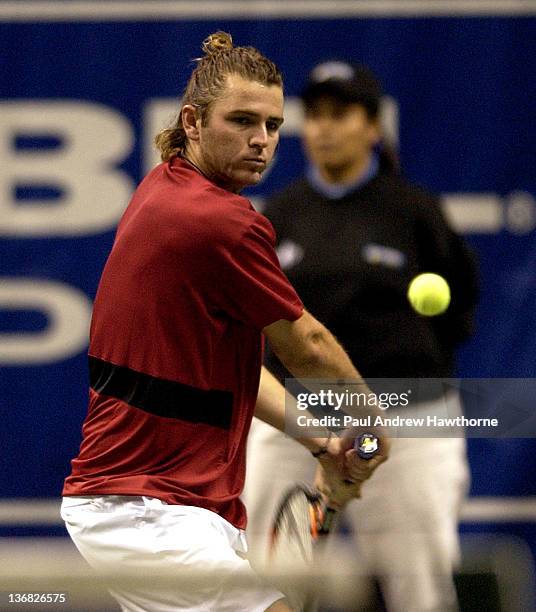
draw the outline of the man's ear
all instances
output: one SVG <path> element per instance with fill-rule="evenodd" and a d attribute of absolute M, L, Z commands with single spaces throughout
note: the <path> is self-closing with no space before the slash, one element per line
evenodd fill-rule
<path fill-rule="evenodd" d="M 198 115 L 196 107 L 192 105 L 183 105 L 181 112 L 182 125 L 186 135 L 189 140 L 197 141 L 199 138 Z"/>

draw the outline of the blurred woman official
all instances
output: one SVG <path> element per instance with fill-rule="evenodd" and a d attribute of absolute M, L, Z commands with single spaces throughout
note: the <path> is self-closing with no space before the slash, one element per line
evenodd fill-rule
<path fill-rule="evenodd" d="M 471 334 L 473 309 L 478 296 L 474 261 L 463 240 L 448 227 L 436 197 L 409 183 L 400 173 L 392 156 L 383 148 L 379 114 L 382 92 L 377 79 L 367 68 L 343 62 L 325 62 L 314 69 L 302 94 L 305 112 L 303 142 L 309 165 L 305 175 L 272 198 L 264 212 L 276 229 L 279 262 L 307 308 L 337 336 L 365 378 L 428 380 L 453 376 L 455 348 Z M 391 457 L 362 488 L 362 499 L 351 503 L 345 513 L 352 526 L 364 568 L 377 577 L 389 612 L 445 611 L 458 609 L 452 573 L 459 559 L 458 512 L 467 489 L 469 479 L 464 438 L 399 437 L 393 440 Z M 312 481 L 315 467 L 312 457 L 276 430 L 256 420 L 250 437 L 245 499 L 249 515 L 248 533 L 254 554 L 262 559 L 267 551 L 269 522 L 280 494 L 294 481 Z M 412 277 L 425 271 L 438 273 L 448 280 L 453 299 L 446 313 L 436 317 L 422 317 L 412 310 L 405 293 Z M 456 414 L 461 410 L 457 393 L 442 395 L 435 385 L 422 385 L 418 404 L 409 408 L 422 414 Z M 290 376 L 271 353 L 266 364 L 281 379 Z M 277 460 L 286 470 L 273 470 Z"/>

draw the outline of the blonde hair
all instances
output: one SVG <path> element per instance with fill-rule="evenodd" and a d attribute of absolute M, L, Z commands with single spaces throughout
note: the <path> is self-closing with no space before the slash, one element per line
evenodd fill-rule
<path fill-rule="evenodd" d="M 196 59 L 197 64 L 190 77 L 182 99 L 182 105 L 192 105 L 199 109 L 202 124 L 206 125 L 211 105 L 216 100 L 221 97 L 228 75 L 236 74 L 248 80 L 256 81 L 265 85 L 275 85 L 283 87 L 282 75 L 277 66 L 253 47 L 234 47 L 231 35 L 220 31 L 209 35 L 202 43 L 203 57 Z M 178 115 L 172 126 L 161 131 L 155 138 L 155 144 L 160 152 L 162 161 L 167 161 L 172 157 L 183 152 L 187 143 L 187 139 L 182 122 L 182 111 Z"/>

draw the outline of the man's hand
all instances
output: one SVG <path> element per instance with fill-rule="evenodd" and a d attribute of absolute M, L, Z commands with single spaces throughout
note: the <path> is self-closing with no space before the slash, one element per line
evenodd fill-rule
<path fill-rule="evenodd" d="M 370 459 L 362 459 L 353 447 L 354 437 L 344 436 L 340 438 L 331 438 L 328 443 L 326 452 L 318 458 L 320 465 L 316 476 L 315 485 L 333 508 L 340 509 L 351 499 L 360 497 L 362 483 L 370 477 L 380 464 L 388 458 L 389 450 L 389 442 L 387 437 L 383 436 L 379 437 L 379 452 Z"/>
<path fill-rule="evenodd" d="M 361 496 L 361 490 L 362 482 L 350 483 L 349 481 L 328 476 L 326 471 L 322 466 L 318 466 L 315 478 L 314 486 L 321 494 L 328 507 L 332 508 L 336 510 L 341 510 L 348 502 Z"/>

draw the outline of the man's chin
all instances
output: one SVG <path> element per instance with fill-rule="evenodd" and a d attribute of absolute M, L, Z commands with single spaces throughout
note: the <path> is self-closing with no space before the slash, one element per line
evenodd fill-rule
<path fill-rule="evenodd" d="M 237 178 L 237 184 L 239 183 L 243 186 L 240 188 L 245 188 L 245 187 L 257 185 L 262 179 L 262 172 L 247 172 L 238 177 Z"/>

